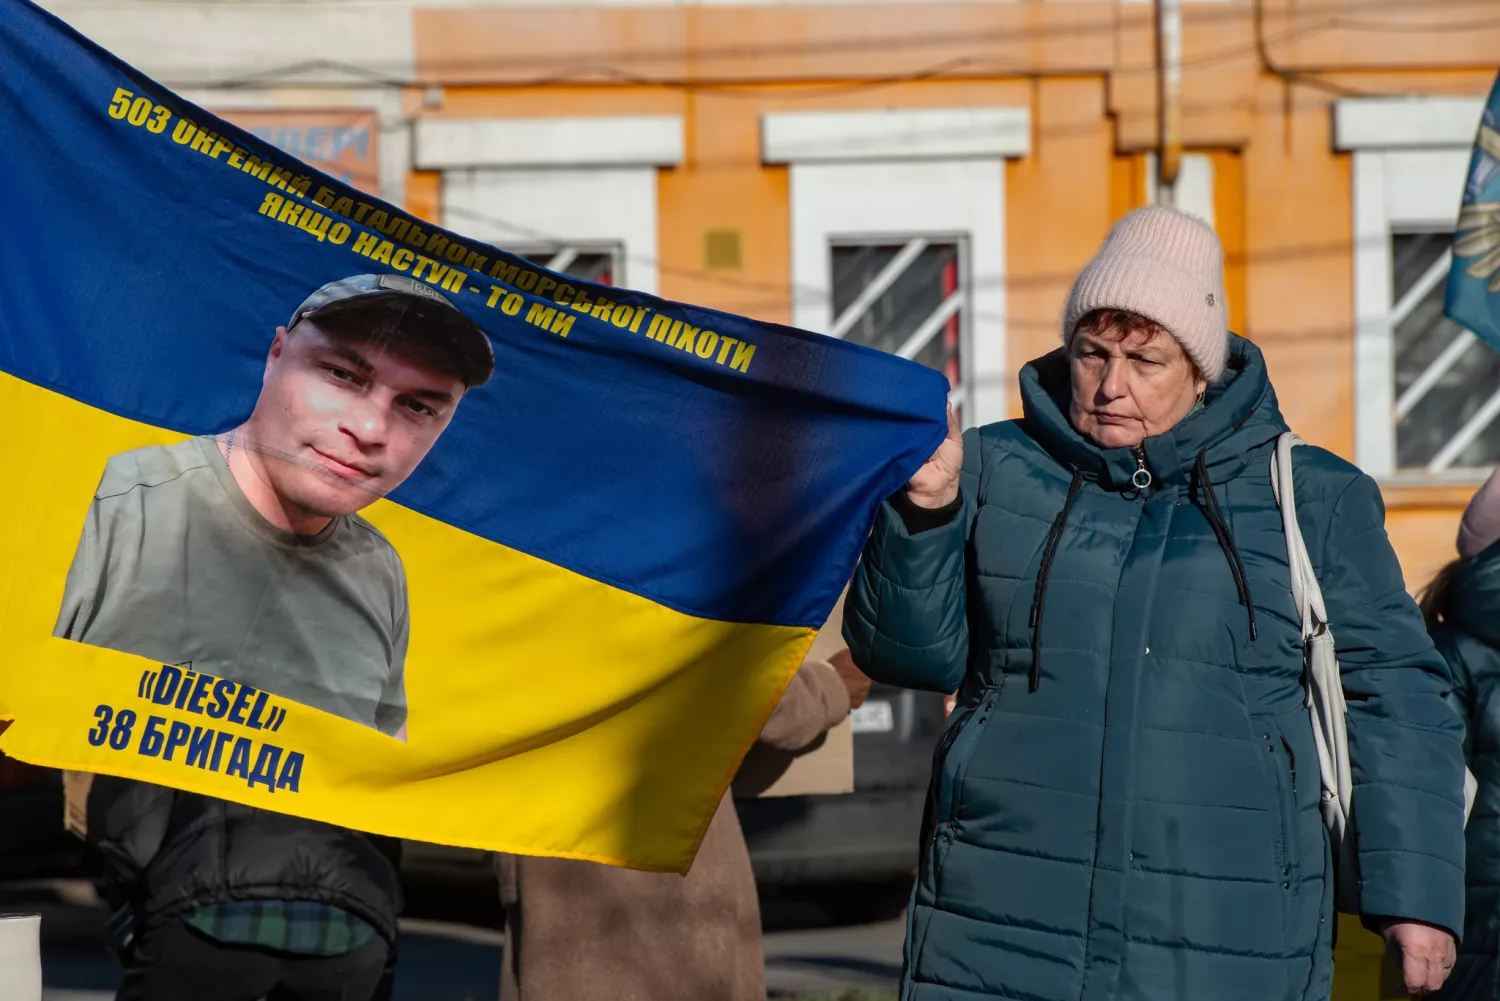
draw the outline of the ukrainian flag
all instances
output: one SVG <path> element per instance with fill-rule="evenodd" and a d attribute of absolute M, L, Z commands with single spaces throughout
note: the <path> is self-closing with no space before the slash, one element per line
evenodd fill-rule
<path fill-rule="evenodd" d="M 3 416 L 0 604 L 0 751 L 37 764 L 125 776 L 394 836 L 504 851 L 577 857 L 658 870 L 685 870 L 729 780 L 849 577 L 880 500 L 897 489 L 944 437 L 945 380 L 914 364 L 818 335 L 576 281 L 422 221 L 312 169 L 152 82 L 25 0 L 0 5 L 0 412 Z M 119 452 L 233 429 L 254 407 L 273 331 L 315 287 L 352 274 L 404 272 L 443 294 L 491 337 L 496 374 L 462 401 L 452 424 L 409 480 L 363 512 L 402 556 L 409 594 L 408 743 L 284 698 L 209 719 L 186 693 L 162 697 L 168 668 L 143 658 L 52 637 L 65 579 L 101 469 Z"/>
<path fill-rule="evenodd" d="M 1454 260 L 1446 289 L 1445 312 L 1449 318 L 1473 332 L 1493 350 L 1500 351 L 1500 77 L 1496 79 L 1479 124 L 1452 248 Z"/>

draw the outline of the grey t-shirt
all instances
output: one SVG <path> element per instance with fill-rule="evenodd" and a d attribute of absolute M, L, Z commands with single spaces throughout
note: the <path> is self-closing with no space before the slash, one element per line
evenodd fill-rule
<path fill-rule="evenodd" d="M 317 536 L 299 536 L 276 528 L 255 510 L 236 483 L 214 438 L 201 436 L 169 447 L 148 447 L 116 455 L 107 463 L 68 575 L 63 603 L 54 635 L 175 664 L 245 684 L 395 734 L 405 722 L 404 663 L 409 635 L 406 581 L 400 558 L 386 538 L 358 514 L 336 518 Z"/>

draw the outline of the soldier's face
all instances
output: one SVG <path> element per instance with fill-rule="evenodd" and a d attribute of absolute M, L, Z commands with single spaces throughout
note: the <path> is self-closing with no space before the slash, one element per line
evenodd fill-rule
<path fill-rule="evenodd" d="M 266 480 L 281 499 L 313 514 L 332 517 L 354 513 L 395 489 L 414 471 L 450 422 L 465 389 L 461 380 L 371 343 L 332 335 L 305 319 L 292 331 L 279 327 L 267 358 L 261 396 L 252 419 L 255 451 L 261 455 Z"/>

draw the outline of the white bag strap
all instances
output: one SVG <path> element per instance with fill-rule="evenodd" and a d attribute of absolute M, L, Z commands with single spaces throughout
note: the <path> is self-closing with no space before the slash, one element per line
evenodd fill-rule
<path fill-rule="evenodd" d="M 1287 540 L 1291 590 L 1301 621 L 1301 632 L 1306 655 L 1305 702 L 1310 710 L 1319 759 L 1324 819 L 1335 837 L 1342 839 L 1347 829 L 1349 808 L 1352 797 L 1352 773 L 1348 755 L 1347 708 L 1337 656 L 1323 597 L 1297 518 L 1291 452 L 1296 445 L 1306 444 L 1295 433 L 1286 432 L 1278 437 L 1271 470 L 1271 479 Z M 1471 771 L 1465 769 L 1464 812 L 1466 824 L 1477 792 L 1477 782 Z"/>
<path fill-rule="evenodd" d="M 1271 472 L 1272 485 L 1282 517 L 1287 542 L 1291 591 L 1301 619 L 1301 630 L 1305 652 L 1305 703 L 1310 710 L 1322 781 L 1322 803 L 1325 820 L 1336 837 L 1342 838 L 1347 828 L 1349 804 L 1352 797 L 1352 776 L 1349 762 L 1345 696 L 1321 589 L 1297 519 L 1291 450 L 1303 441 L 1291 431 L 1278 437 Z"/>
<path fill-rule="evenodd" d="M 1326 630 L 1329 624 L 1321 590 L 1297 519 L 1291 451 L 1293 447 L 1305 443 L 1294 432 L 1286 432 L 1278 437 L 1271 473 L 1272 486 L 1279 506 L 1288 547 L 1291 590 L 1302 624 L 1302 636 L 1304 641 Z"/>

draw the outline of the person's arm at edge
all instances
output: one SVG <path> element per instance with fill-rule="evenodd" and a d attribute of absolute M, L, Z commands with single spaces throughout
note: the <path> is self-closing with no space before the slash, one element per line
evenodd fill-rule
<path fill-rule="evenodd" d="M 963 463 L 957 498 L 939 508 L 920 508 L 900 493 L 882 504 L 846 599 L 843 634 L 857 665 L 876 682 L 951 693 L 961 684 L 966 665 L 968 648 L 966 609 L 965 547 L 977 503 L 981 463 L 979 432 L 973 429 L 963 434 Z"/>
<path fill-rule="evenodd" d="M 1405 590 L 1401 570 L 1384 528 L 1384 506 L 1377 484 L 1361 473 L 1348 483 L 1334 505 L 1324 545 L 1322 583 L 1339 659 L 1346 699 L 1353 792 L 1351 811 L 1360 866 L 1361 912 L 1367 924 L 1382 930 L 1394 921 L 1414 921 L 1446 930 L 1456 938 L 1462 933 L 1464 900 L 1463 776 L 1462 723 L 1448 700 L 1451 684 L 1448 668 L 1430 640 L 1416 604 Z"/>
<path fill-rule="evenodd" d="M 846 685 L 832 664 L 808 657 L 801 665 L 759 735 L 758 742 L 768 747 L 787 752 L 799 751 L 815 742 L 818 738 L 845 718 L 850 713 L 851 701 Z"/>
<path fill-rule="evenodd" d="M 1432 634 L 1435 647 L 1448 666 L 1453 685 L 1445 700 L 1459 716 L 1464 726 L 1463 751 L 1466 764 L 1472 763 L 1474 754 L 1474 719 L 1473 706 L 1475 682 L 1464 653 L 1465 648 L 1471 643 L 1478 642 L 1460 633 L 1456 629 L 1439 624 Z"/>

